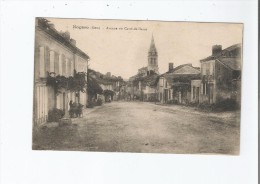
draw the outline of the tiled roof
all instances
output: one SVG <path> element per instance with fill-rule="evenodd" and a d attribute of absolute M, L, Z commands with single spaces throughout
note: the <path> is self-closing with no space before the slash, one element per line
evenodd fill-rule
<path fill-rule="evenodd" d="M 241 44 L 239 43 L 240 44 L 235 44 L 222 50 L 223 51 L 219 52 L 219 54 L 209 56 L 205 58 L 200 60 L 202 62 L 212 60 L 217 59 L 221 57 L 226 57 L 223 55 L 227 52 L 233 51 L 233 50 L 241 48 Z"/>
<path fill-rule="evenodd" d="M 123 81 L 123 79 L 119 77 L 109 77 L 103 74 L 92 69 L 88 69 L 89 73 L 89 77 L 90 75 L 93 79 L 94 77 L 97 83 L 98 82 L 100 84 L 108 85 L 112 85 L 113 83 L 114 82 L 119 81 Z"/>
<path fill-rule="evenodd" d="M 166 77 L 165 78 L 169 84 L 169 85 L 173 85 L 176 81 L 181 81 L 186 82 L 192 80 L 201 78 L 200 77 L 200 69 L 199 71 L 198 67 L 194 67 L 190 64 L 184 64 L 182 65 L 177 66 L 179 67 L 174 68 L 172 72 L 166 72 L 166 73 L 161 75 L 162 77 Z"/>
<path fill-rule="evenodd" d="M 228 47 L 225 49 L 224 50 L 230 51 L 234 50 L 238 48 L 241 48 L 241 44 L 239 43 L 237 44 L 235 44 L 229 47 Z"/>
<path fill-rule="evenodd" d="M 89 59 L 89 56 L 77 47 L 70 42 L 71 41 L 65 38 L 53 27 L 51 25 L 47 19 L 41 18 L 37 18 L 36 21 L 38 21 L 38 27 L 43 31 L 54 38 L 57 41 L 63 44 L 68 48 L 74 52 L 78 54 L 82 57 L 86 59 Z"/>
<path fill-rule="evenodd" d="M 200 79 L 200 73 L 196 74 L 179 74 L 170 73 L 166 74 L 163 76 L 167 81 L 170 84 L 168 85 L 172 85 L 177 82 L 184 82 L 186 83 L 191 81 L 192 80 Z"/>
<path fill-rule="evenodd" d="M 233 70 L 241 70 L 241 59 L 239 58 L 221 58 L 217 59 L 218 61 L 225 65 Z"/>

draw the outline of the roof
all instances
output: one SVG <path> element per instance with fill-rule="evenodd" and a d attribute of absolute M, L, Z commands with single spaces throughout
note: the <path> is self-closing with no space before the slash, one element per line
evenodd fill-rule
<path fill-rule="evenodd" d="M 152 53 L 153 52 L 157 54 L 157 49 L 156 49 L 153 35 L 152 34 L 152 38 L 149 50 L 149 53 Z"/>
<path fill-rule="evenodd" d="M 156 85 L 159 77 L 159 75 L 155 73 L 150 75 L 137 77 L 133 80 L 135 86 L 136 85 L 137 85 L 138 82 L 141 81 L 143 86 L 149 86 L 151 87 Z"/>
<path fill-rule="evenodd" d="M 221 58 L 217 59 L 217 60 L 226 66 L 233 70 L 241 70 L 241 59 L 239 58 Z"/>
<path fill-rule="evenodd" d="M 241 44 L 239 43 L 240 44 L 235 44 L 229 47 L 228 47 L 220 52 L 220 53 L 216 55 L 212 55 L 205 58 L 199 61 L 204 62 L 212 60 L 217 60 L 229 68 L 233 70 L 241 70 L 241 57 L 240 55 L 231 57 L 232 56 L 226 56 L 226 53 L 229 52 L 233 51 L 237 49 L 241 49 Z"/>
<path fill-rule="evenodd" d="M 91 69 L 88 69 L 89 73 L 89 77 L 90 76 L 93 78 L 95 78 L 96 82 L 100 84 L 108 85 L 112 85 L 113 83 L 114 82 L 118 81 L 122 81 L 124 80 L 120 77 L 113 76 L 109 77 L 101 73 Z"/>
<path fill-rule="evenodd" d="M 183 64 L 176 67 L 172 70 L 165 73 L 178 73 L 182 74 L 180 73 L 184 74 L 187 73 L 187 74 L 191 73 L 191 72 L 196 74 L 196 73 L 200 72 L 200 67 L 193 67 L 192 64 L 188 63 L 189 64 Z M 164 75 L 163 73 L 162 75 Z M 184 67 L 186 68 L 183 68 Z"/>
<path fill-rule="evenodd" d="M 241 43 L 237 43 L 239 44 L 235 44 L 229 47 L 228 47 L 225 49 L 224 50 L 230 51 L 234 50 L 238 48 L 241 48 Z"/>
<path fill-rule="evenodd" d="M 141 67 L 143 68 L 139 68 L 138 71 L 141 70 L 147 70 L 149 68 L 147 67 Z"/>
<path fill-rule="evenodd" d="M 79 55 L 85 59 L 89 59 L 89 56 L 85 53 L 70 42 L 70 40 L 65 38 L 52 26 L 51 25 L 47 19 L 43 18 L 37 18 L 36 21 L 38 21 L 38 27 L 43 31 L 54 38 L 57 41 L 65 45 L 66 46 L 75 53 L 79 54 Z"/>
<path fill-rule="evenodd" d="M 164 77 L 167 81 L 170 84 L 168 85 L 172 85 L 177 81 L 181 81 L 186 82 L 192 80 L 201 78 L 200 77 L 200 69 L 199 71 L 198 67 L 194 67 L 190 64 L 182 64 L 184 65 L 179 65 L 179 66 L 173 69 L 174 70 L 170 72 L 166 72 L 166 73 L 161 75 L 161 77 Z"/>
<path fill-rule="evenodd" d="M 169 85 L 173 86 L 172 85 L 177 82 L 188 83 L 192 80 L 200 79 L 200 73 L 196 74 L 179 74 L 170 73 L 166 74 L 163 76 L 169 84 Z"/>

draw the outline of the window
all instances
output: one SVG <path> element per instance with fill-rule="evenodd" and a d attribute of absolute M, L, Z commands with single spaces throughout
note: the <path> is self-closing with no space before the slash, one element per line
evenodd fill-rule
<path fill-rule="evenodd" d="M 64 55 L 62 55 L 62 75 L 65 76 L 66 74 L 66 59 Z"/>
<path fill-rule="evenodd" d="M 44 61 L 45 57 L 44 58 L 45 54 L 45 50 L 43 46 L 39 48 L 39 69 L 40 73 L 39 71 L 39 77 L 45 77 L 45 59 Z"/>
<path fill-rule="evenodd" d="M 65 76 L 69 76 L 70 75 L 69 72 L 70 71 L 69 66 L 70 62 L 66 57 L 65 62 L 65 69 L 66 73 L 65 71 Z"/>
<path fill-rule="evenodd" d="M 74 70 L 73 60 L 71 60 L 70 63 L 71 74 L 73 77 L 74 73 L 73 74 Z"/>
<path fill-rule="evenodd" d="M 210 75 L 210 64 L 212 63 L 207 63 L 206 66 L 206 75 Z"/>
<path fill-rule="evenodd" d="M 193 99 L 195 99 L 195 98 L 196 90 L 195 92 L 196 89 L 193 85 Z"/>
<path fill-rule="evenodd" d="M 202 70 L 201 68 L 202 72 L 202 75 L 206 75 L 206 64 L 202 64 Z"/>
<path fill-rule="evenodd" d="M 55 59 L 55 55 L 54 51 L 50 51 L 50 65 L 49 72 L 54 72 L 54 65 Z"/>
<path fill-rule="evenodd" d="M 162 77 L 161 79 L 160 77 L 160 87 L 163 87 L 163 82 L 164 82 Z"/>
<path fill-rule="evenodd" d="M 54 60 L 54 71 L 56 74 L 57 76 L 59 73 L 59 56 L 56 52 L 54 55 L 55 55 Z"/>
<path fill-rule="evenodd" d="M 214 63 L 212 61 L 210 64 L 210 72 L 209 70 L 210 75 L 213 75 L 214 69 Z"/>
<path fill-rule="evenodd" d="M 62 60 L 63 56 L 61 55 L 59 55 L 59 75 L 62 75 L 63 73 L 63 58 Z"/>
<path fill-rule="evenodd" d="M 203 87 L 203 94 L 206 95 L 207 93 L 207 84 L 208 83 L 204 82 Z"/>

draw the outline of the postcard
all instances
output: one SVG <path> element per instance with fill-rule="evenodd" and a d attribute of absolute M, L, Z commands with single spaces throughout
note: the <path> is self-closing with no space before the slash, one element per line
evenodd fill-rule
<path fill-rule="evenodd" d="M 191 154 L 218 154 L 239 155 L 240 149 L 241 76 L 242 71 L 243 35 L 243 24 L 233 23 L 187 22 L 118 20 L 79 19 L 36 17 L 35 22 L 35 37 L 33 111 L 33 131 L 32 150 L 49 150 L 113 152 L 152 153 Z"/>

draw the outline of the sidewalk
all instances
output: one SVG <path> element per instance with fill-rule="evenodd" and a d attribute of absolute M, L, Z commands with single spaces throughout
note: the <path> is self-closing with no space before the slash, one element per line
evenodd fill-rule
<path fill-rule="evenodd" d="M 162 107 L 166 109 L 177 110 L 182 111 L 188 113 L 194 114 L 201 115 L 203 114 L 207 116 L 216 117 L 227 118 L 232 116 L 236 116 L 240 117 L 240 111 L 238 110 L 232 111 L 214 112 L 209 112 L 203 111 L 199 109 L 196 107 L 182 105 L 170 104 L 166 104 L 158 102 L 156 104 L 154 103 L 150 103 L 156 106 L 158 106 Z"/>
<path fill-rule="evenodd" d="M 96 106 L 92 108 L 84 108 L 83 110 L 82 117 L 76 118 L 71 118 L 72 124 L 77 124 L 75 123 L 79 118 L 83 118 L 87 115 L 98 109 L 102 107 L 103 106 Z M 48 128 L 58 127 L 59 125 L 59 123 L 57 122 L 46 122 L 44 123 L 40 125 L 39 124 L 39 128 L 47 127 Z"/>

